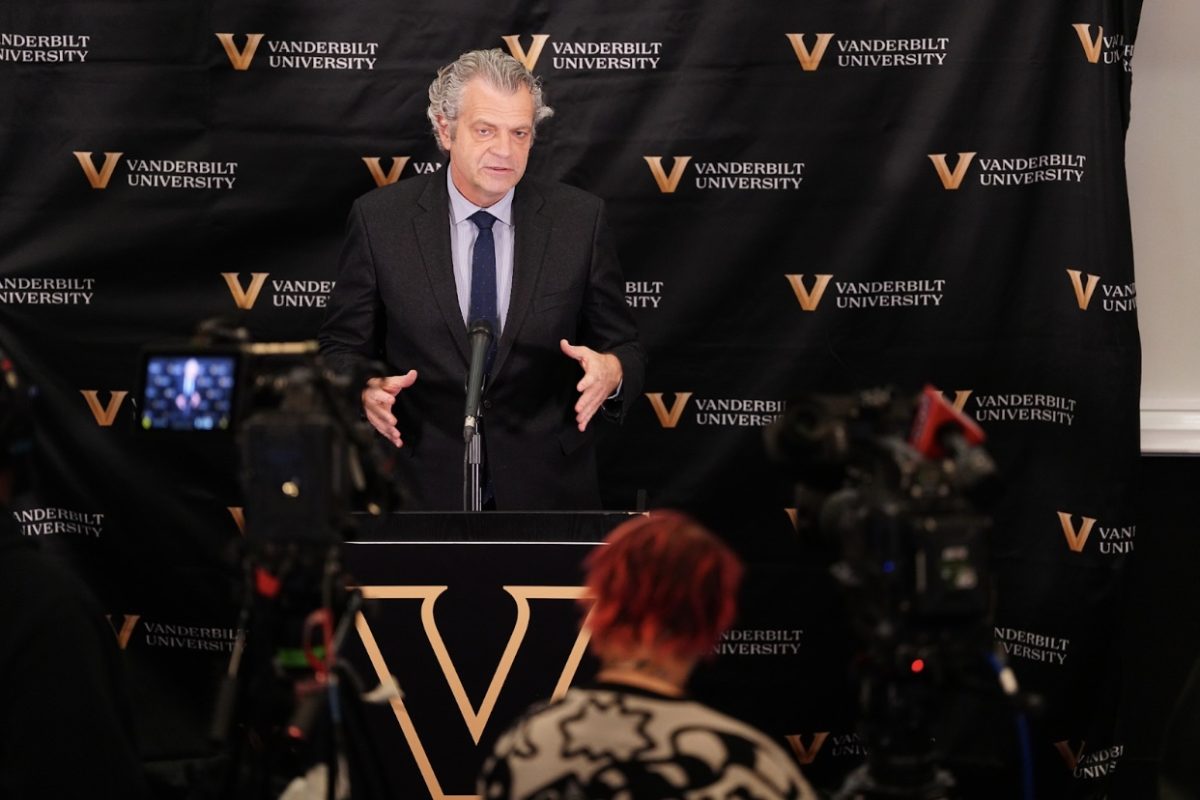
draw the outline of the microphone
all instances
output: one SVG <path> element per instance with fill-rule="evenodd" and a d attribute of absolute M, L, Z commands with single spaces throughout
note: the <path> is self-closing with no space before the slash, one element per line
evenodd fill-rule
<path fill-rule="evenodd" d="M 485 362 L 493 337 L 492 325 L 486 319 L 479 319 L 472 322 L 469 329 L 471 356 L 466 392 L 465 418 L 463 432 L 464 442 L 469 444 L 477 432 L 480 405 L 483 389 Z"/>

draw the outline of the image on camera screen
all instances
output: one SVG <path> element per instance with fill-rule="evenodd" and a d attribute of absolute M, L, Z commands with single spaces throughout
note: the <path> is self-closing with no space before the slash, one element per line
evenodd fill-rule
<path fill-rule="evenodd" d="M 153 355 L 147 358 L 140 422 L 143 429 L 151 430 L 194 431 L 228 430 L 232 424 L 237 358 L 227 355 Z"/>

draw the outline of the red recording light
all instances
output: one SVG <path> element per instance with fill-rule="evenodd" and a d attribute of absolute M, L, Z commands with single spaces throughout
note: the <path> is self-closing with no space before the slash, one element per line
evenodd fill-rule
<path fill-rule="evenodd" d="M 926 666 L 923 659 L 917 658 L 912 661 L 910 667 L 911 671 L 915 674 L 923 672 Z"/>

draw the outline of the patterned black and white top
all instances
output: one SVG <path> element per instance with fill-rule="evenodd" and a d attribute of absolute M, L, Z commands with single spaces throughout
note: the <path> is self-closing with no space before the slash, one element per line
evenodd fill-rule
<path fill-rule="evenodd" d="M 673 798 L 738 798 L 742 800 L 815 800 L 815 795 L 785 751 L 756 729 L 691 700 L 668 697 L 624 685 L 604 684 L 591 688 L 572 688 L 560 702 L 534 707 L 498 740 L 494 753 L 484 764 L 477 791 L 486 800 L 588 800 L 595 798 L 650 800 Z"/>

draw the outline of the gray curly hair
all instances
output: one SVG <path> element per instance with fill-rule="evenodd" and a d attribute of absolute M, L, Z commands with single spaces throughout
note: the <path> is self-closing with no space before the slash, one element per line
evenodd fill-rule
<path fill-rule="evenodd" d="M 428 89 L 429 102 L 427 113 L 438 147 L 444 152 L 438 129 L 438 117 L 444 119 L 453 131 L 459 115 L 463 92 L 467 84 L 474 78 L 480 78 L 496 89 L 513 93 L 523 86 L 531 91 L 534 107 L 534 126 L 554 114 L 554 110 L 545 104 L 541 82 L 520 62 L 499 48 L 487 50 L 477 50 L 464 53 L 453 62 L 441 68 Z"/>

